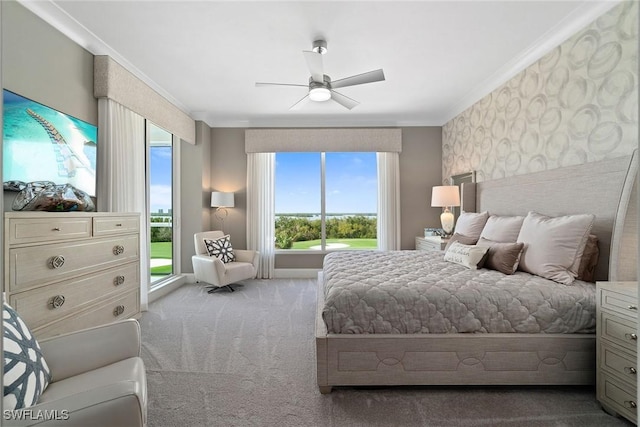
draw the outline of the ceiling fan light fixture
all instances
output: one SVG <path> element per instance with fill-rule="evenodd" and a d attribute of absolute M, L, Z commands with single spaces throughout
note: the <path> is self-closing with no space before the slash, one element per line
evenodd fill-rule
<path fill-rule="evenodd" d="M 309 97 L 312 101 L 319 102 L 323 102 L 329 100 L 331 97 L 331 93 L 329 89 L 325 87 L 316 87 L 309 90 Z"/>

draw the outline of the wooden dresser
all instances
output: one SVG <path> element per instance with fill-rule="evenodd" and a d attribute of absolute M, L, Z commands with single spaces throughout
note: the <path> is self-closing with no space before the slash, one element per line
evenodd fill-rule
<path fill-rule="evenodd" d="M 606 411 L 613 414 L 618 414 L 632 421 L 637 424 L 637 346 L 638 342 L 637 327 L 638 304 L 637 300 L 638 286 L 637 282 L 597 282 L 597 398 Z"/>
<path fill-rule="evenodd" d="M 84 213 L 7 212 L 5 216 L 5 267 L 4 288 L 6 299 L 18 312 L 37 338 L 43 338 L 140 315 L 139 214 L 117 213 Z"/>

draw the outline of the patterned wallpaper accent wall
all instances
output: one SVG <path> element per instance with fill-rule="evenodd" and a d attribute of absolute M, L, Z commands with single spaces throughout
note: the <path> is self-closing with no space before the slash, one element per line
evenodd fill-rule
<path fill-rule="evenodd" d="M 601 160 L 630 154 L 638 145 L 638 2 L 623 2 L 600 17 L 581 31 L 443 126 L 443 183 L 452 175 L 475 170 L 477 181 L 482 181 Z"/>

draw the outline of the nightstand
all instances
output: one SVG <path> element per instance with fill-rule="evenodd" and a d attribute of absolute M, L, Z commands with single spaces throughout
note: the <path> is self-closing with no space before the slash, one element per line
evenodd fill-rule
<path fill-rule="evenodd" d="M 612 414 L 618 414 L 632 421 L 637 424 L 637 316 L 638 307 L 637 298 L 638 286 L 637 282 L 597 282 L 596 306 L 597 324 L 596 338 L 597 364 L 596 368 L 597 398 L 605 411 Z"/>
<path fill-rule="evenodd" d="M 415 244 L 416 250 L 440 251 L 444 250 L 448 242 L 449 238 L 444 238 L 437 236 L 433 236 L 423 237 L 417 236 L 415 239 Z"/>

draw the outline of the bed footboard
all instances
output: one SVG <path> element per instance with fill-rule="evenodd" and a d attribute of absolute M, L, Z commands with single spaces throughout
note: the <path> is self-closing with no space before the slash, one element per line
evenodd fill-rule
<path fill-rule="evenodd" d="M 321 314 L 324 303 L 323 283 L 321 274 L 318 279 L 316 329 L 317 380 L 320 393 L 328 394 L 333 386 L 384 385 L 574 385 L 595 383 L 595 334 L 429 334 L 328 334 Z"/>

